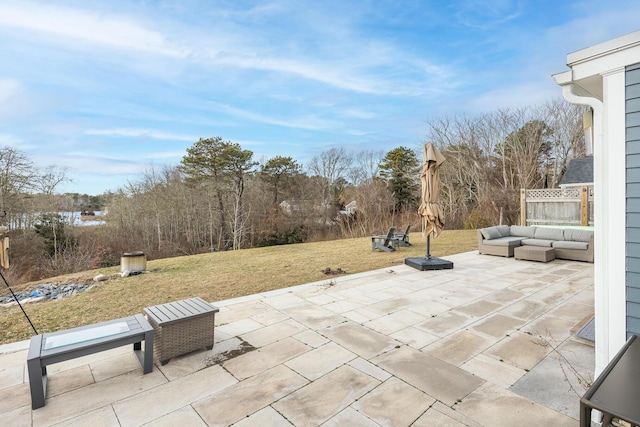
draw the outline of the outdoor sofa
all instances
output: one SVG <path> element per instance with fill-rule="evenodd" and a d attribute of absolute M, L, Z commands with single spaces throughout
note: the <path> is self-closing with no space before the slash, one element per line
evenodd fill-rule
<path fill-rule="evenodd" d="M 501 225 L 477 230 L 479 253 L 508 257 L 513 257 L 515 248 L 521 246 L 553 247 L 555 254 L 555 258 L 580 261 L 594 262 L 594 249 L 593 231 L 576 229 L 566 229 L 530 226 L 514 226 Z"/>

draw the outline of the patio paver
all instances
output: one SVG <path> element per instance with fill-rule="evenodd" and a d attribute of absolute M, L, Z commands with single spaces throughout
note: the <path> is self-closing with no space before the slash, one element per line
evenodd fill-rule
<path fill-rule="evenodd" d="M 275 403 L 273 407 L 295 425 L 301 426 L 303 425 L 318 426 L 338 413 L 378 385 L 379 381 L 352 367 L 345 365 L 310 383 Z"/>
<path fill-rule="evenodd" d="M 593 313 L 593 264 L 556 260 L 546 264 L 482 255 L 474 251 L 446 257 L 455 263 L 454 270 L 423 272 L 401 265 L 265 293 L 212 302 L 221 309 L 216 318 L 215 344 L 212 350 L 200 350 L 175 358 L 144 376 L 131 351 L 116 349 L 53 365 L 49 371 L 50 386 L 45 407 L 32 411 L 25 365 L 28 341 L 0 346 L 0 418 L 10 426 L 90 425 L 109 426 L 292 426 L 452 426 L 577 426 L 579 398 L 593 371 L 594 350 L 590 342 L 574 337 L 577 326 Z"/>
<path fill-rule="evenodd" d="M 353 404 L 352 407 L 384 427 L 401 426 L 406 426 L 410 425 L 426 411 L 436 400 L 412 386 L 394 377 L 392 377 Z"/>
<path fill-rule="evenodd" d="M 411 347 L 401 347 L 373 359 L 372 362 L 399 378 L 448 405 L 454 405 L 458 399 L 463 398 L 486 381 L 459 368 Z"/>

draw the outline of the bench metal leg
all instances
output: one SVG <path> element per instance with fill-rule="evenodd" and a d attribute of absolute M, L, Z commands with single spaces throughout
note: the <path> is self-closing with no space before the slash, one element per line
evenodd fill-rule
<path fill-rule="evenodd" d="M 39 335 L 32 337 L 27 358 L 27 364 L 32 404 L 32 409 L 36 409 L 45 406 L 45 401 L 47 381 L 47 373 L 46 366 L 41 366 L 40 351 L 42 343 L 42 335 Z"/>
<path fill-rule="evenodd" d="M 154 332 L 155 331 L 151 330 L 145 333 L 145 349 L 144 360 L 143 373 L 146 374 L 152 372 L 153 368 L 154 344 Z"/>
<path fill-rule="evenodd" d="M 152 372 L 153 368 L 153 330 L 145 332 L 144 336 L 145 346 L 144 350 L 142 350 L 141 342 L 137 342 L 133 344 L 134 352 L 140 364 L 143 369 L 143 375 Z"/>

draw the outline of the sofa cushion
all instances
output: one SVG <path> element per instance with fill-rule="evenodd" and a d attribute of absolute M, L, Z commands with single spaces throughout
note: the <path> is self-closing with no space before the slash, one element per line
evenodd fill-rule
<path fill-rule="evenodd" d="M 490 227 L 486 228 L 483 228 L 480 230 L 482 234 L 485 239 L 496 239 L 502 237 L 503 237 L 499 231 L 497 227 Z"/>
<path fill-rule="evenodd" d="M 485 239 L 483 242 L 484 245 L 493 246 L 499 246 L 516 247 L 521 245 L 522 237 L 516 237 L 510 236 L 512 237 L 502 237 L 494 239 Z"/>
<path fill-rule="evenodd" d="M 522 240 L 522 245 L 536 246 L 547 247 L 552 247 L 552 245 L 555 241 L 554 240 L 538 239 L 526 239 Z"/>
<path fill-rule="evenodd" d="M 563 249 L 571 249 L 584 250 L 588 250 L 589 246 L 589 244 L 585 242 L 575 241 L 556 241 L 552 244 L 554 248 Z"/>
<path fill-rule="evenodd" d="M 494 227 L 497 228 L 502 237 L 510 237 L 510 227 L 507 225 L 502 225 Z"/>
<path fill-rule="evenodd" d="M 564 230 L 556 228 L 536 227 L 535 229 L 534 238 L 538 239 L 559 241 L 564 240 Z"/>
<path fill-rule="evenodd" d="M 510 227 L 510 234 L 511 236 L 515 236 L 529 238 L 533 238 L 536 227 L 530 226 L 522 226 L 514 225 Z"/>
<path fill-rule="evenodd" d="M 589 242 L 592 235 L 593 235 L 593 231 L 589 230 L 571 229 L 565 229 L 565 240 L 574 241 L 585 242 Z"/>

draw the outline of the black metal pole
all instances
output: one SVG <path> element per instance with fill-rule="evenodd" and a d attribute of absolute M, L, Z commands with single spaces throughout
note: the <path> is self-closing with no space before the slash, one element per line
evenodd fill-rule
<path fill-rule="evenodd" d="M 430 237 L 431 233 L 430 232 L 427 236 L 426 249 L 426 254 L 425 258 L 429 259 L 431 258 L 430 249 Z"/>
<path fill-rule="evenodd" d="M 11 294 L 21 309 L 26 318 L 27 319 L 36 335 L 38 335 L 38 333 L 34 325 L 16 296 L 13 291 L 5 277 L 2 273 L 1 269 L 0 271 L 0 275 L 8 288 L 10 290 Z"/>

